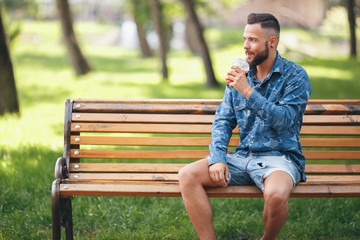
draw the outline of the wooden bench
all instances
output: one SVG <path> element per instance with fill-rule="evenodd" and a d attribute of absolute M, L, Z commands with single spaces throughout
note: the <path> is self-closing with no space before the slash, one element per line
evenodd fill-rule
<path fill-rule="evenodd" d="M 55 168 L 55 180 L 52 186 L 52 211 L 53 239 L 61 239 L 61 226 L 65 227 L 66 239 L 72 239 L 73 230 L 71 200 L 75 196 L 130 196 L 153 197 L 180 197 L 177 172 L 187 163 L 208 156 L 208 146 L 211 141 L 211 124 L 220 100 L 69 100 L 65 102 L 64 155 L 57 160 Z M 307 182 L 298 184 L 291 197 L 307 198 L 322 197 L 360 197 L 360 100 L 312 100 L 308 103 L 301 132 L 301 141 L 307 161 L 306 172 L 308 178 Z M 256 186 L 242 186 L 244 187 L 211 188 L 207 190 L 209 197 L 229 197 L 244 198 L 263 197 L 261 192 Z M 235 133 L 230 143 L 230 150 L 235 148 L 240 140 Z"/>

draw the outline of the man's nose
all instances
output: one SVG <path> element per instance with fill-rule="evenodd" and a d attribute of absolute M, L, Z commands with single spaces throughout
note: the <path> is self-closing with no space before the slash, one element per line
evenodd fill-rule
<path fill-rule="evenodd" d="M 249 43 L 247 43 L 249 42 L 245 40 L 244 43 L 243 48 L 245 49 L 249 49 L 250 47 Z"/>

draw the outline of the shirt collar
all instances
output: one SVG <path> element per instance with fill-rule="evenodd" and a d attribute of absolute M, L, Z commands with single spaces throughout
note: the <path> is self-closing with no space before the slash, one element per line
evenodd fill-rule
<path fill-rule="evenodd" d="M 271 71 L 265 79 L 265 81 L 263 81 L 263 83 L 270 79 L 274 72 L 275 73 L 280 73 L 278 74 L 282 75 L 284 70 L 283 67 L 282 57 L 280 55 L 278 51 L 277 52 L 277 53 L 274 65 Z M 254 71 L 252 68 L 248 73 L 250 78 L 255 79 Z"/>

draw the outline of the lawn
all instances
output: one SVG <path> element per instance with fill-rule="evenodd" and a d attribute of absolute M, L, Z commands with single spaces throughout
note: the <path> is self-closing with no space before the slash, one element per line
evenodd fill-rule
<path fill-rule="evenodd" d="M 187 52 L 171 52 L 168 59 L 170 75 L 169 82 L 161 82 L 159 64 L 156 58 L 141 58 L 136 50 L 125 50 L 117 46 L 107 46 L 90 43 L 88 39 L 99 38 L 115 26 L 84 23 L 77 25 L 80 40 L 83 44 L 83 50 L 96 71 L 85 76 L 77 78 L 70 67 L 66 58 L 66 53 L 60 39 L 60 29 L 56 22 L 25 22 L 23 26 L 23 35 L 11 49 L 20 103 L 21 116 L 7 115 L 0 118 L 0 239 L 51 239 L 51 186 L 56 158 L 62 155 L 64 102 L 69 98 L 221 98 L 224 90 L 225 82 L 224 77 L 234 57 L 244 55 L 241 46 L 242 33 L 235 33 L 240 42 L 236 44 L 234 37 L 229 31 L 209 30 L 208 34 L 212 50 L 211 54 L 217 79 L 221 84 L 221 88 L 205 88 L 204 83 L 204 75 L 201 61 Z M 180 198 L 127 198 L 83 197 L 74 199 L 73 211 L 75 239 L 196 239 L 196 235 L 186 214 Z M 280 239 L 360 239 L 360 199 L 291 199 L 289 219 L 280 235 Z M 319 58 L 295 55 L 289 52 L 284 55 L 302 65 L 308 71 L 313 89 L 312 98 L 347 98 L 354 99 L 359 98 L 360 88 L 360 69 L 358 60 L 348 59 L 345 53 L 330 49 L 336 57 Z M 262 221 L 261 216 L 263 199 L 211 199 L 214 210 L 214 222 L 219 239 L 260 238 L 262 230 Z M 307 44 L 316 39 L 317 45 L 323 37 L 311 33 Z M 309 34 L 303 31 L 300 35 Z M 292 33 L 292 29 L 284 32 Z M 223 47 L 222 42 L 228 43 Z"/>

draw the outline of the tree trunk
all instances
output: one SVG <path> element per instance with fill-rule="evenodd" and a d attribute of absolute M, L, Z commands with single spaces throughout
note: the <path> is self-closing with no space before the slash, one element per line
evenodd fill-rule
<path fill-rule="evenodd" d="M 347 4 L 348 18 L 350 30 L 350 57 L 355 57 L 357 56 L 356 31 L 356 25 L 355 8 L 354 10 L 355 6 L 354 0 L 347 0 Z"/>
<path fill-rule="evenodd" d="M 166 57 L 166 48 L 165 31 L 162 25 L 162 17 L 161 6 L 159 0 L 151 0 L 151 8 L 153 23 L 157 33 L 159 41 L 159 49 L 158 49 L 160 60 L 161 58 L 161 69 L 163 80 L 163 81 L 167 81 L 168 77 L 168 71 Z"/>
<path fill-rule="evenodd" d="M 2 8 L 0 3 L 0 116 L 7 112 L 12 113 L 19 113 L 19 105 L 16 87 L 12 63 L 8 46 L 7 36 L 5 31 L 1 13 L 2 13 Z"/>
<path fill-rule="evenodd" d="M 196 50 L 201 58 L 204 64 L 205 69 L 207 78 L 206 81 L 206 85 L 210 87 L 214 87 L 219 85 L 215 77 L 209 52 L 206 42 L 203 36 L 203 30 L 201 26 L 198 18 L 194 8 L 193 0 L 181 0 L 182 3 L 187 14 L 188 20 L 188 24 L 189 22 L 191 26 L 190 29 L 194 29 L 190 32 L 192 32 L 192 39 L 197 42 L 192 46 L 195 46 L 199 48 Z"/>
<path fill-rule="evenodd" d="M 58 17 L 61 22 L 63 37 L 63 39 L 67 48 L 68 54 L 70 61 L 74 68 L 76 75 L 83 75 L 91 71 L 91 67 L 82 53 L 74 32 L 73 27 L 72 18 L 69 4 L 67 0 L 56 0 Z"/>
<path fill-rule="evenodd" d="M 137 29 L 137 31 L 139 42 L 140 47 L 141 51 L 143 57 L 150 57 L 152 54 L 146 38 L 146 35 L 143 29 L 143 24 L 142 24 L 138 21 L 136 21 L 136 15 L 135 17 L 135 21 Z"/>

